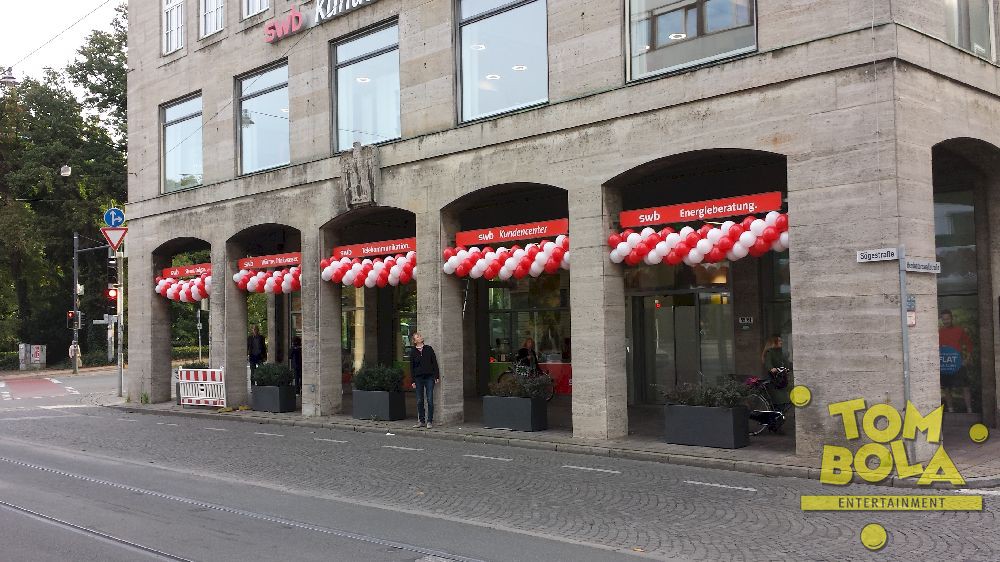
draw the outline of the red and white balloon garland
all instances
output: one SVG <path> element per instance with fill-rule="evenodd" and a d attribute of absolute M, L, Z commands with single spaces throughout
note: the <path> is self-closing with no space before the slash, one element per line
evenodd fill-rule
<path fill-rule="evenodd" d="M 301 289 L 300 279 L 301 271 L 297 265 L 287 269 L 268 271 L 241 270 L 233 276 L 233 280 L 241 290 L 253 293 L 265 293 L 274 294 L 295 292 Z"/>
<path fill-rule="evenodd" d="M 188 279 L 177 279 L 170 277 L 165 278 L 158 276 L 155 278 L 156 284 L 154 291 L 158 294 L 171 300 L 183 302 L 198 302 L 209 297 L 211 286 L 212 276 L 206 273 L 196 278 Z"/>
<path fill-rule="evenodd" d="M 668 227 L 658 231 L 648 227 L 638 233 L 631 230 L 609 235 L 608 242 L 611 251 L 609 257 L 612 262 L 633 266 L 642 263 L 653 265 L 665 262 L 670 265 L 685 264 L 715 263 L 725 260 L 734 261 L 749 256 L 759 257 L 770 251 L 781 252 L 789 248 L 787 215 L 772 210 L 762 219 L 749 215 L 740 223 L 727 221 L 716 227 L 707 224 L 696 230 L 685 225 L 678 233 Z"/>
<path fill-rule="evenodd" d="M 408 283 L 413 280 L 416 270 L 416 252 L 411 251 L 404 255 L 401 254 L 384 258 L 364 259 L 343 257 L 339 261 L 332 257 L 321 261 L 321 277 L 324 281 L 328 281 L 358 288 L 365 287 L 372 288 L 376 287 L 395 286 Z"/>
<path fill-rule="evenodd" d="M 447 274 L 463 277 L 507 280 L 511 278 L 520 279 L 528 275 L 536 278 L 543 273 L 554 274 L 561 269 L 569 270 L 570 266 L 569 237 L 560 234 L 554 242 L 544 240 L 539 243 L 529 243 L 523 248 L 517 245 L 510 248 L 501 247 L 495 250 L 489 247 L 481 249 L 474 247 L 467 249 L 461 246 L 447 248 L 442 255 L 445 261 L 442 270 Z"/>

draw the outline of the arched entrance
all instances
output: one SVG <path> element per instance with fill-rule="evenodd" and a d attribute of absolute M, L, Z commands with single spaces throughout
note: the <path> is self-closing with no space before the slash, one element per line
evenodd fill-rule
<path fill-rule="evenodd" d="M 787 210 L 786 158 L 781 155 L 751 150 L 715 149 L 680 154 L 652 162 L 620 175 L 606 185 L 606 197 L 620 202 L 619 226 L 626 234 L 633 229 L 638 237 L 654 231 L 660 240 L 684 246 L 683 252 L 640 259 L 616 254 L 632 248 L 611 249 L 613 261 L 624 261 L 626 362 L 630 434 L 655 436 L 662 434 L 662 407 L 667 392 L 684 385 L 712 384 L 764 374 L 762 350 L 778 336 L 783 344 L 782 354 L 790 364 L 792 356 L 791 296 L 787 244 L 787 218 L 780 219 Z M 753 235 L 743 237 L 730 226 L 743 231 L 760 230 Z M 785 432 L 792 433 L 793 423 L 785 423 Z"/>
<path fill-rule="evenodd" d="M 442 209 L 447 262 L 443 265 L 450 291 L 459 297 L 452 305 L 457 310 L 442 310 L 442 317 L 449 316 L 461 327 L 461 335 L 448 345 L 461 346 L 463 370 L 462 383 L 466 422 L 480 422 L 481 397 L 489 392 L 489 388 L 525 349 L 532 348 L 539 367 L 554 379 L 556 395 L 548 406 L 548 426 L 554 428 L 572 429 L 572 354 L 569 271 L 554 261 L 548 268 L 539 260 L 537 266 L 519 271 L 515 268 L 502 272 L 508 260 L 513 260 L 517 251 L 531 251 L 532 246 L 538 245 L 534 255 L 546 255 L 542 245 L 564 239 L 568 233 L 568 200 L 566 191 L 558 187 L 529 183 L 517 183 L 487 187 L 465 195 Z M 470 270 L 461 265 L 470 260 L 481 265 Z"/>
<path fill-rule="evenodd" d="M 993 250 L 996 244 L 991 223 L 1000 203 L 1000 148 L 978 139 L 956 138 L 937 144 L 932 149 L 936 254 L 943 270 L 937 278 L 941 396 L 946 410 L 945 419 L 948 424 L 964 426 L 981 420 L 992 426 L 997 425 L 997 398 L 995 326 L 998 316 L 995 266 L 997 259 Z"/>
<path fill-rule="evenodd" d="M 226 254 L 229 258 L 224 275 L 218 275 L 218 281 L 233 284 L 226 292 L 226 334 L 227 398 L 230 405 L 249 404 L 249 380 L 246 386 L 237 383 L 243 370 L 248 364 L 248 357 L 254 365 L 266 362 L 285 364 L 294 370 L 301 369 L 301 349 L 292 350 L 302 339 L 302 303 L 298 283 L 293 284 L 293 269 L 301 269 L 301 234 L 299 230 L 287 225 L 268 223 L 245 228 L 226 241 Z M 263 339 L 263 345 L 249 339 L 255 326 Z M 303 271 L 316 271 L 306 266 Z"/>
<path fill-rule="evenodd" d="M 364 365 L 395 365 L 405 373 L 404 388 L 409 389 L 409 363 L 407 359 L 411 334 L 417 330 L 417 288 L 413 273 L 416 256 L 416 221 L 413 212 L 393 207 L 367 207 L 354 210 L 336 217 L 321 228 L 324 260 L 320 263 L 323 282 L 320 290 L 322 325 L 340 328 L 330 330 L 322 340 L 329 356 L 339 354 L 341 388 L 331 387 L 334 403 L 343 400 L 343 405 L 335 408 L 350 411 L 351 379 L 354 373 Z M 407 410 L 412 413 L 416 409 L 411 405 Z"/>
<path fill-rule="evenodd" d="M 191 237 L 178 237 L 163 243 L 152 252 L 151 260 L 152 270 L 148 274 L 153 281 L 155 293 L 142 297 L 149 300 L 150 338 L 149 383 L 140 380 L 138 388 L 133 389 L 130 383 L 129 395 L 133 400 L 140 401 L 147 395 L 150 402 L 162 402 L 170 400 L 174 387 L 172 383 L 172 363 L 192 365 L 207 361 L 209 355 L 208 336 L 208 290 L 211 285 L 210 243 Z M 139 304 L 132 299 L 133 307 Z"/>

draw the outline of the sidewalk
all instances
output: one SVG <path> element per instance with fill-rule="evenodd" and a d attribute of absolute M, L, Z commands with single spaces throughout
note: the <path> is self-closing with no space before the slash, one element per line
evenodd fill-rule
<path fill-rule="evenodd" d="M 80 368 L 77 375 L 74 374 L 72 369 L 51 369 L 28 371 L 13 370 L 11 371 L 0 371 L 0 380 L 7 380 L 28 378 L 63 377 L 67 377 L 96 374 L 101 373 L 117 373 L 117 365 L 110 365 L 108 366 L 100 366 Z"/>
<path fill-rule="evenodd" d="M 161 403 L 152 405 L 118 404 L 108 406 L 127 411 L 271 424 L 368 432 L 390 432 L 401 435 L 575 453 L 734 471 L 765 475 L 820 479 L 820 459 L 800 457 L 788 450 L 787 437 L 764 435 L 751 438 L 752 446 L 734 450 L 668 444 L 646 436 L 633 436 L 620 440 L 590 440 L 573 437 L 570 430 L 556 429 L 533 433 L 515 432 L 478 427 L 475 422 L 437 426 L 430 430 L 410 428 L 415 420 L 411 419 L 394 422 L 358 420 L 346 415 L 305 418 L 298 412 L 279 414 L 251 411 L 236 411 L 225 413 L 191 407 L 182 407 L 172 403 Z M 945 438 L 948 453 L 967 482 L 967 488 L 983 488 L 1000 486 L 1000 435 L 994 436 L 985 443 L 977 446 L 959 429 L 945 427 Z M 905 488 L 916 488 L 916 479 L 898 480 L 894 477 L 886 480 L 883 485 Z"/>

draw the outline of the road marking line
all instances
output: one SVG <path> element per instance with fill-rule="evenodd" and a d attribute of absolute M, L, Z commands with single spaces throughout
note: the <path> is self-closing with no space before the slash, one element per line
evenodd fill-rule
<path fill-rule="evenodd" d="M 32 397 L 32 399 L 42 399 L 45 397 L 39 396 L 36 396 Z"/>
<path fill-rule="evenodd" d="M 616 470 L 602 469 L 598 468 L 586 467 L 570 465 L 563 465 L 562 468 L 566 468 L 579 470 L 601 472 L 606 473 L 617 474 L 621 474 L 621 472 Z"/>
<path fill-rule="evenodd" d="M 46 379 L 56 384 L 62 384 L 59 380 L 51 378 L 48 378 Z"/>
<path fill-rule="evenodd" d="M 322 438 L 314 438 L 314 440 L 319 441 L 325 442 L 342 443 L 348 443 L 348 441 L 332 439 Z"/>
<path fill-rule="evenodd" d="M 262 432 L 256 432 L 253 434 L 257 435 L 268 436 L 285 437 L 284 436 L 283 434 L 279 434 Z"/>
<path fill-rule="evenodd" d="M 408 447 L 396 446 L 383 445 L 382 447 L 384 448 L 388 448 L 400 450 L 415 451 L 422 451 L 425 449 L 417 448 L 412 448 Z"/>
<path fill-rule="evenodd" d="M 16 397 L 13 399 L 17 400 L 21 400 L 23 398 L 21 397 Z"/>
<path fill-rule="evenodd" d="M 177 426 L 179 424 L 174 423 L 160 422 L 156 422 L 157 425 L 173 426 Z"/>
<path fill-rule="evenodd" d="M 218 431 L 228 431 L 227 429 L 215 428 L 210 427 L 206 427 L 205 430 Z"/>
<path fill-rule="evenodd" d="M 494 460 L 508 462 L 514 460 L 511 458 L 505 458 L 486 456 L 467 454 L 464 455 L 464 457 L 474 458 L 488 460 Z"/>
<path fill-rule="evenodd" d="M 6 382 L 2 381 L 0 381 L 0 388 L 2 388 L 6 386 Z"/>
<path fill-rule="evenodd" d="M 119 418 L 118 417 L 117 421 L 132 422 L 137 422 L 138 420 L 133 419 Z"/>
<path fill-rule="evenodd" d="M 683 483 L 695 485 L 698 485 L 714 487 L 747 491 L 753 492 L 757 492 L 758 490 L 754 488 L 746 487 L 734 486 L 712 483 L 703 482 L 697 481 L 689 481 L 685 480 Z"/>
<path fill-rule="evenodd" d="M 43 409 L 56 409 L 79 408 L 96 408 L 100 406 L 89 405 L 87 404 L 67 404 L 65 405 L 48 405 L 38 406 L 38 408 Z"/>
<path fill-rule="evenodd" d="M 959 493 L 979 495 L 983 495 L 1000 496 L 1000 490 L 993 490 L 971 489 L 962 489 L 954 490 Z"/>

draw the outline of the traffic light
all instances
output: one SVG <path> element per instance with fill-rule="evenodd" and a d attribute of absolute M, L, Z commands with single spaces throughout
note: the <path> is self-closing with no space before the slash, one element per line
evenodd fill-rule
<path fill-rule="evenodd" d="M 70 329 L 79 328 L 80 324 L 79 319 L 76 312 L 70 309 L 67 313 L 67 328 Z"/>
<path fill-rule="evenodd" d="M 116 304 L 119 296 L 119 290 L 117 286 L 113 284 L 109 283 L 107 288 L 105 291 L 105 297 L 109 304 Z"/>

